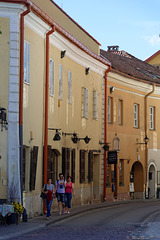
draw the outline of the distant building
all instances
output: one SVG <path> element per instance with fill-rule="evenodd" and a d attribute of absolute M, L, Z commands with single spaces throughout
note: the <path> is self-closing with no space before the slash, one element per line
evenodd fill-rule
<path fill-rule="evenodd" d="M 151 56 L 144 61 L 154 66 L 158 69 L 160 70 L 160 50 L 159 50 Z"/>
<path fill-rule="evenodd" d="M 154 198 L 156 197 L 157 187 L 160 187 L 159 175 L 160 171 L 160 165 L 159 161 L 160 147 L 159 139 L 160 135 L 160 130 L 159 123 L 160 114 L 159 110 L 160 106 L 160 71 L 151 65 L 138 59 L 125 51 L 120 51 L 118 46 L 109 46 L 108 51 L 102 50 L 100 52 L 102 57 L 103 57 L 110 61 L 112 68 L 108 75 L 108 80 L 107 84 L 108 88 L 108 114 L 107 118 L 108 122 L 107 129 L 107 141 L 110 145 L 110 150 L 116 150 L 118 141 L 118 161 L 116 166 L 107 164 L 107 198 L 111 199 L 115 197 L 119 199 L 127 199 L 133 196 L 132 190 L 134 193 L 134 198 L 142 198 L 147 197 Z"/>

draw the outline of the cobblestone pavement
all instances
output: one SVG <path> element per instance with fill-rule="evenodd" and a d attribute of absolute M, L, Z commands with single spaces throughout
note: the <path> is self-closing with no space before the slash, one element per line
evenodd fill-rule
<path fill-rule="evenodd" d="M 50 239 L 59 240 L 63 239 L 68 240 L 76 240 L 74 239 L 81 240 L 91 240 L 89 239 L 96 240 L 98 239 L 103 240 L 118 240 L 133 239 L 128 237 L 130 233 L 133 229 L 133 227 L 128 227 L 124 229 L 124 227 L 110 227 L 106 228 L 106 226 L 87 226 L 83 227 L 77 226 L 78 227 L 69 226 L 71 227 L 65 226 L 60 225 L 58 226 L 50 226 L 40 231 L 30 234 L 16 238 L 12 238 L 12 240 L 29 240 L 27 239 L 34 240 L 39 240 Z"/>
<path fill-rule="evenodd" d="M 160 239 L 160 212 L 155 212 L 157 213 L 153 214 L 151 219 L 150 220 L 148 219 L 147 223 L 142 224 L 141 226 L 137 227 L 137 229 L 131 232 L 130 235 L 132 238 L 130 239 L 136 239 L 134 240 L 138 239 L 153 240 Z"/>
<path fill-rule="evenodd" d="M 58 216 L 57 212 L 54 213 L 51 220 L 46 221 L 44 216 L 43 216 L 29 220 L 29 222 L 25 223 L 21 223 L 15 226 L 15 225 L 4 226 L 0 225 L 0 240 L 5 239 L 19 240 L 23 239 L 40 240 L 49 239 L 59 240 L 63 239 L 64 240 L 75 239 L 80 240 L 91 239 L 95 240 L 99 239 L 116 240 L 125 240 L 142 239 L 151 240 L 160 239 L 160 217 L 158 211 L 160 211 L 160 201 L 148 201 L 131 201 L 124 203 L 125 202 L 109 203 L 104 203 L 96 205 L 97 206 L 92 205 L 74 208 L 72 210 L 72 214 L 65 216 L 67 215 Z"/>

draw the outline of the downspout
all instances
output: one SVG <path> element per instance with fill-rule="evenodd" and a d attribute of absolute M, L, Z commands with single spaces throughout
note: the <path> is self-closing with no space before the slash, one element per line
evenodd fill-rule
<path fill-rule="evenodd" d="M 49 37 L 55 30 L 55 26 L 52 26 L 52 28 L 46 35 L 46 77 L 45 94 L 45 118 L 44 135 L 44 184 L 47 184 L 47 160 L 48 154 L 47 150 L 48 140 L 48 103 L 49 87 Z"/>
<path fill-rule="evenodd" d="M 145 199 L 146 197 L 146 193 L 148 193 L 147 185 L 148 181 L 148 147 L 146 143 L 145 146 Z M 153 87 L 152 91 L 145 95 L 145 112 L 144 116 L 145 120 L 144 118 L 145 122 L 145 137 L 146 137 L 148 132 L 147 127 L 147 116 L 148 118 L 147 109 L 147 101 L 149 96 L 153 93 L 154 93 L 155 89 L 155 85 L 153 85 Z"/>
<path fill-rule="evenodd" d="M 105 99 L 104 114 L 104 143 L 107 143 L 107 76 L 108 72 L 112 71 L 111 70 L 111 66 L 110 64 L 108 70 L 105 71 Z M 104 195 L 104 199 L 106 202 L 106 184 L 107 178 L 106 180 L 107 176 L 107 151 L 104 151 L 104 190 L 103 188 Z"/>
<path fill-rule="evenodd" d="M 19 136 L 20 154 L 20 177 L 21 195 L 21 202 L 23 207 L 23 86 L 24 68 L 24 16 L 28 14 L 31 10 L 31 6 L 30 3 L 27 7 L 27 10 L 22 13 L 20 19 L 20 75 L 19 92 Z"/>

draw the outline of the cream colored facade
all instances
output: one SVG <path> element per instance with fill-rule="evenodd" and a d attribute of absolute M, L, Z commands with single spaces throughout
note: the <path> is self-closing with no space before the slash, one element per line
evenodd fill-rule
<path fill-rule="evenodd" d="M 48 108 L 48 128 L 60 129 L 61 137 L 61 141 L 52 141 L 56 130 L 48 130 L 48 143 L 56 159 L 54 167 L 52 171 L 54 182 L 57 176 L 65 168 L 62 154 L 64 149 L 69 149 L 70 154 L 66 161 L 69 165 L 67 173 L 72 174 L 72 150 L 74 149 L 75 156 L 74 160 L 75 164 L 74 170 L 75 174 L 75 189 L 76 195 L 72 202 L 75 205 L 83 204 L 101 199 L 103 194 L 103 164 L 102 157 L 103 153 L 99 141 L 103 142 L 104 106 L 104 78 L 105 72 L 108 68 L 108 62 L 103 60 L 99 60 L 99 57 L 93 57 L 74 44 L 57 31 L 50 35 L 49 59 L 54 63 L 54 94 L 48 96 L 49 101 Z M 31 11 L 24 19 L 24 39 L 29 47 L 29 82 L 23 84 L 23 185 L 23 201 L 29 217 L 35 216 L 42 213 L 42 202 L 40 194 L 43 183 L 43 157 L 44 135 L 45 105 L 46 43 L 46 33 L 50 30 L 49 26 Z M 0 167 L 1 171 L 0 178 L 0 186 L 3 190 L 1 198 L 10 198 L 9 186 L 16 186 L 16 199 L 20 199 L 20 186 L 19 143 L 19 75 L 20 63 L 19 59 L 20 47 L 20 21 L 19 23 L 20 15 L 26 8 L 23 4 L 6 3 L 1 0 L 0 5 L 1 30 L 0 41 L 4 46 L 2 55 L 0 67 L 3 74 L 0 83 L 0 106 L 7 109 L 8 130 L 2 129 L 0 140 Z M 77 133 L 79 138 L 87 137 L 91 138 L 90 142 L 86 144 L 83 139 L 76 144 L 71 141 L 72 137 L 61 133 Z M 72 93 L 70 103 L 68 100 L 68 71 L 70 71 L 72 76 Z M 62 65 L 63 95 L 59 98 L 59 66 Z M 84 118 L 84 89 L 86 89 L 88 94 L 87 100 L 88 110 L 88 116 Z M 80 173 L 82 170 L 80 164 L 80 151 L 84 154 L 83 170 L 84 172 L 83 180 L 80 184 Z M 92 153 L 93 175 L 93 179 L 89 180 L 89 173 L 90 165 L 88 154 Z M 97 95 L 96 106 L 97 115 L 94 120 L 94 99 L 93 95 L 96 90 Z M 61 58 L 61 51 L 66 50 L 65 58 Z M 91 68 L 89 74 L 85 73 L 87 67 Z M 36 148 L 37 154 L 35 158 L 34 151 Z M 86 33 L 86 40 L 89 38 Z M 56 206 L 56 199 L 53 204 Z M 33 177 L 33 170 L 35 174 Z"/>
<path fill-rule="evenodd" d="M 150 190 L 149 197 L 156 198 L 157 184 L 157 171 L 159 171 L 159 154 L 160 144 L 159 146 L 160 127 L 158 123 L 159 116 L 160 92 L 160 87 L 155 85 L 155 91 L 147 99 L 147 110 L 146 114 L 147 118 L 147 135 L 149 139 L 149 143 L 147 145 L 147 156 L 145 154 L 145 146 L 144 142 L 145 132 L 145 96 L 153 90 L 153 86 L 149 84 L 129 78 L 118 73 L 110 71 L 108 78 L 108 95 L 112 100 L 112 119 L 111 123 L 108 123 L 107 140 L 110 144 L 110 150 L 114 150 L 114 139 L 116 134 L 120 141 L 120 150 L 118 154 L 117 173 L 117 186 L 116 193 L 112 191 L 111 171 L 115 171 L 113 166 L 111 166 L 109 172 L 109 184 L 107 188 L 107 198 L 113 199 L 114 193 L 118 199 L 128 199 L 132 198 L 130 190 L 131 177 L 133 179 L 134 189 L 134 198 L 141 198 L 148 197 L 148 187 Z M 150 114 L 149 109 L 152 105 L 155 110 L 154 129 L 150 131 Z M 134 104 L 137 104 L 139 108 L 138 113 L 138 128 L 134 127 Z M 121 100 L 122 105 L 121 112 L 121 122 L 119 125 L 119 100 Z M 114 87 L 114 91 L 110 92 L 110 87 Z M 122 168 L 122 178 L 120 178 L 120 172 Z M 146 164 L 146 157 L 148 162 Z M 147 176 L 145 175 L 147 170 Z M 122 184 L 119 182 L 122 181 Z M 144 144 L 137 144 L 142 143 Z"/>

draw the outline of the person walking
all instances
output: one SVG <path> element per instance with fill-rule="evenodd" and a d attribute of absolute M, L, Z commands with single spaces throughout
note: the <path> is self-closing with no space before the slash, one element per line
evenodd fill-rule
<path fill-rule="evenodd" d="M 65 190 L 65 209 L 67 210 L 64 212 L 69 214 L 70 212 L 71 206 L 72 192 L 74 197 L 75 196 L 74 185 L 71 181 L 71 176 L 68 176 L 67 179 Z"/>
<path fill-rule="evenodd" d="M 57 198 L 59 210 L 59 215 L 63 214 L 62 213 L 62 210 L 64 214 L 65 212 L 65 192 L 66 180 L 64 180 L 64 177 L 62 173 L 60 173 L 59 176 L 59 180 L 56 181 L 56 184 Z"/>
<path fill-rule="evenodd" d="M 52 183 L 52 179 L 50 178 L 48 178 L 47 182 L 42 189 L 42 193 L 43 192 L 46 194 L 45 203 L 47 209 L 46 220 L 50 220 L 49 219 L 51 215 L 51 208 L 53 200 L 53 198 L 55 195 L 55 187 Z"/>

